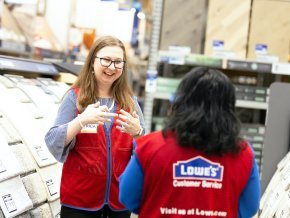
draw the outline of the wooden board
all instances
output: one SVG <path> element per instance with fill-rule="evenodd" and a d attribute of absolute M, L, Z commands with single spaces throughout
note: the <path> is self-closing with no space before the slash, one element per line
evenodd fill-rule
<path fill-rule="evenodd" d="M 223 41 L 224 45 L 223 49 L 235 53 L 238 58 L 246 58 L 247 37 L 248 39 L 249 21 L 251 4 L 251 0 L 210 0 L 209 2 L 208 17 L 207 22 L 206 37 L 205 50 L 205 54 L 209 55 L 213 55 L 213 43 L 215 40 L 219 41 Z"/>
<path fill-rule="evenodd" d="M 268 0 L 254 0 L 253 4 L 251 24 L 249 43 L 248 53 L 247 57 L 250 59 L 256 59 L 256 44 L 262 44 L 267 45 L 267 49 L 268 55 L 273 55 L 279 57 L 279 61 L 287 61 L 288 59 L 290 43 L 290 18 L 289 14 L 290 10 L 290 1 Z"/>
<path fill-rule="evenodd" d="M 26 43 L 26 38 L 25 38 L 23 33 L 17 23 L 15 19 L 11 13 L 7 5 L 3 4 L 2 10 L 1 12 L 2 20 L 2 24 L 1 22 L 2 27 L 11 32 L 7 40 L 18 41 L 22 41 L 20 42 Z"/>
<path fill-rule="evenodd" d="M 163 12 L 162 25 L 160 37 L 160 50 L 168 50 L 168 46 L 174 45 L 183 46 L 187 46 L 191 48 L 191 53 L 201 53 L 203 49 L 204 38 L 205 32 L 206 16 L 207 0 L 164 0 L 164 7 Z"/>
<path fill-rule="evenodd" d="M 17 11 L 13 11 L 12 13 L 17 22 L 27 39 L 29 44 L 33 47 L 34 47 L 56 51 L 62 52 L 63 50 L 62 46 L 58 41 L 54 35 L 45 17 L 37 16 L 32 15 L 28 13 Z"/>

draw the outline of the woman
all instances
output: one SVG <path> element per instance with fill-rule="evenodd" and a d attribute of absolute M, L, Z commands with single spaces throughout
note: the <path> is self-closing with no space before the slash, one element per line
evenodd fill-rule
<path fill-rule="evenodd" d="M 168 121 L 162 131 L 153 133 L 136 140 L 137 147 L 126 169 L 120 178 L 120 201 L 130 210 L 139 214 L 139 218 L 180 217 L 251 217 L 258 211 L 260 192 L 259 176 L 253 152 L 248 143 L 238 138 L 240 128 L 238 119 L 235 114 L 235 89 L 227 77 L 221 71 L 205 68 L 195 68 L 185 75 L 177 90 Z"/>
<path fill-rule="evenodd" d="M 61 218 L 76 218 L 97 217 L 127 218 L 131 215 L 118 200 L 119 188 L 119 177 L 125 168 L 132 154 L 132 140 L 144 134 L 144 119 L 136 98 L 132 96 L 132 92 L 128 84 L 125 49 L 123 43 L 116 38 L 109 36 L 103 36 L 98 39 L 91 48 L 84 65 L 77 79 L 65 96 L 60 106 L 54 126 L 48 132 L 44 138 L 50 151 L 58 161 L 64 162 L 63 166 L 60 192 L 61 210 Z"/>

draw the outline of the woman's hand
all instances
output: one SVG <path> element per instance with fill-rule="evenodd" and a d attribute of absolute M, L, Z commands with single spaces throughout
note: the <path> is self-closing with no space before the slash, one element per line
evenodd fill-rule
<path fill-rule="evenodd" d="M 120 111 L 119 118 L 121 118 L 116 120 L 116 122 L 120 125 L 116 127 L 116 128 L 123 132 L 127 133 L 134 137 L 134 136 L 138 136 L 141 129 L 141 127 L 139 117 L 135 110 L 132 114 L 132 115 L 129 113 L 121 109 Z"/>
<path fill-rule="evenodd" d="M 105 122 L 110 122 L 111 120 L 107 117 L 114 117 L 119 115 L 115 113 L 110 113 L 107 106 L 100 106 L 100 102 L 96 102 L 98 103 L 88 105 L 86 109 L 80 114 L 79 113 L 78 118 L 80 122 L 80 124 L 84 126 L 88 124 L 96 124 L 104 125 Z"/>

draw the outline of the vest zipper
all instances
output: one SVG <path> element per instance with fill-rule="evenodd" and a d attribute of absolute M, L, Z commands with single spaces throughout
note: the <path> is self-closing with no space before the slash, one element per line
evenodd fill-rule
<path fill-rule="evenodd" d="M 106 126 L 104 125 L 105 132 L 106 136 L 106 140 L 107 154 L 107 181 L 106 186 L 105 199 L 105 203 L 108 203 L 109 205 L 109 198 L 110 188 L 112 173 L 112 162 L 111 145 L 110 136 L 110 132 Z"/>
<path fill-rule="evenodd" d="M 106 125 L 104 125 L 104 127 L 106 138 L 107 156 L 107 170 L 108 168 L 107 177 L 106 189 L 105 196 L 105 203 L 108 203 L 109 206 L 109 200 L 110 190 L 112 175 L 112 158 L 111 141 L 111 136 L 110 138 L 112 128 L 114 124 L 114 119 L 113 118 L 112 123 L 108 129 Z M 114 103 L 113 112 L 116 112 L 116 106 Z"/>

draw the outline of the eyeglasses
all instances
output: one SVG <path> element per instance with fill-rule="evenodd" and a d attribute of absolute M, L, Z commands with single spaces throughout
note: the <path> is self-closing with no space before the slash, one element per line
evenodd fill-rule
<path fill-rule="evenodd" d="M 107 58 L 104 58 L 98 57 L 97 56 L 95 57 L 100 59 L 100 63 L 103 67 L 107 67 L 107 68 L 113 63 L 115 68 L 118 69 L 123 69 L 124 66 L 126 62 L 121 60 L 116 60 L 114 61 Z"/>

